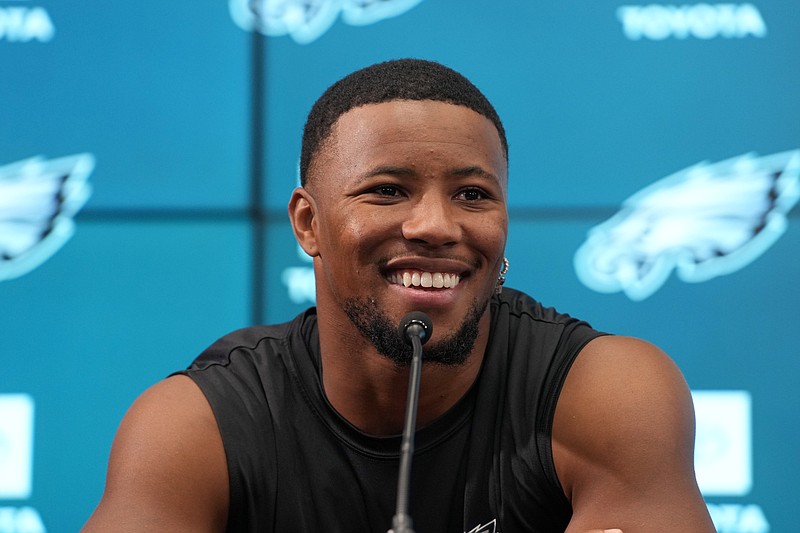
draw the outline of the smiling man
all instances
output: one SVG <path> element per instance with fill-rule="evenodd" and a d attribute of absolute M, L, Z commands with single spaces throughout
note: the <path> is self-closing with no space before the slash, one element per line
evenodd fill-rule
<path fill-rule="evenodd" d="M 293 192 L 288 211 L 297 240 L 314 261 L 318 305 L 285 324 L 247 328 L 224 337 L 202 354 L 188 369 L 146 390 L 125 416 L 112 449 L 106 492 L 84 531 L 387 531 L 392 519 L 411 350 L 397 334 L 397 323 L 411 310 L 425 311 L 436 326 L 424 353 L 410 507 L 415 529 L 421 532 L 603 532 L 714 532 L 696 483 L 693 468 L 694 421 L 690 393 L 679 371 L 665 354 L 645 341 L 601 334 L 587 324 L 543 306 L 524 293 L 502 288 L 506 269 L 508 149 L 503 127 L 492 105 L 466 78 L 440 64 L 418 60 L 399 60 L 374 65 L 345 77 L 327 90 L 310 111 L 303 138 L 300 187 Z"/>

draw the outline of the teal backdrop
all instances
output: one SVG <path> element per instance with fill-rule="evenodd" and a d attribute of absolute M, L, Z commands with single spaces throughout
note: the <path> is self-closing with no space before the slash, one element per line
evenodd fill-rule
<path fill-rule="evenodd" d="M 145 388 L 186 365 L 221 334 L 255 323 L 286 321 L 313 303 L 313 272 L 293 240 L 285 204 L 297 182 L 301 129 L 310 106 L 327 86 L 350 71 L 390 58 L 419 57 L 443 62 L 468 76 L 493 101 L 505 123 L 510 147 L 508 284 L 606 331 L 646 338 L 669 352 L 698 396 L 698 477 L 720 533 L 790 532 L 798 529 L 800 462 L 800 343 L 800 222 L 796 205 L 800 184 L 800 2 L 780 0 L 733 4 L 629 4 L 622 1 L 477 2 L 460 0 L 260 1 L 250 13 L 247 0 L 142 2 L 0 0 L 0 470 L 0 533 L 69 532 L 78 530 L 100 499 L 112 437 L 128 406 Z M 637 211 L 649 227 L 617 244 L 615 266 L 644 269 L 656 257 L 668 270 L 644 298 L 632 298 L 622 289 L 602 293 L 582 281 L 577 253 L 593 229 L 623 211 L 626 200 L 662 179 L 705 162 L 684 188 L 676 201 Z M 59 214 L 79 188 L 61 175 L 51 182 L 56 189 L 37 212 L 30 183 L 56 159 L 91 153 L 85 198 Z M 680 261 L 699 262 L 698 249 L 710 249 L 713 258 L 746 257 L 733 267 L 719 267 L 705 281 L 684 281 Z M 755 249 L 748 240 L 769 221 L 777 229 L 770 245 Z M 716 163 L 750 155 L 732 172 Z M 737 239 L 743 250 L 737 257 L 724 243 Z M 632 274 L 615 270 L 624 285 Z M 68 235 L 56 247 L 52 235 Z M 18 164 L 40 156 L 39 165 Z M 742 223 L 758 221 L 741 235 Z M 51 253 L 35 255 L 48 242 Z"/>

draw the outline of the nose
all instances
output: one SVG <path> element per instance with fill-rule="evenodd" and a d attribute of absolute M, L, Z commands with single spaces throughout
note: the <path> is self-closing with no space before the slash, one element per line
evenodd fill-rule
<path fill-rule="evenodd" d="M 402 231 L 404 238 L 410 241 L 431 246 L 446 246 L 458 242 L 462 236 L 462 229 L 457 217 L 457 208 L 452 205 L 449 198 L 445 198 L 437 194 L 430 193 L 425 195 L 413 205 L 402 225 Z"/>

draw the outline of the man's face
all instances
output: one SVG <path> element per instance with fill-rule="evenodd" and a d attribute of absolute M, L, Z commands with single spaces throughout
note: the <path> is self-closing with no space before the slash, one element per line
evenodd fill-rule
<path fill-rule="evenodd" d="M 316 206 L 313 223 L 315 267 L 319 316 L 329 313 L 336 321 L 346 316 L 368 338 L 376 334 L 358 322 L 379 317 L 383 324 L 395 326 L 406 313 L 416 309 L 431 315 L 435 330 L 426 351 L 431 352 L 443 341 L 489 320 L 483 313 L 496 284 L 507 236 L 507 164 L 496 128 L 490 120 L 466 107 L 439 102 L 403 100 L 357 107 L 340 116 L 329 138 L 312 161 L 307 188 Z"/>

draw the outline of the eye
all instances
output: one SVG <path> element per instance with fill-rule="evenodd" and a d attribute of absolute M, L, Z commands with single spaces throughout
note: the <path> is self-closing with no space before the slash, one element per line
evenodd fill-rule
<path fill-rule="evenodd" d="M 482 200 L 488 198 L 489 196 L 485 191 L 479 188 L 469 188 L 461 190 L 457 193 L 456 198 L 469 202 L 474 202 Z"/>
<path fill-rule="evenodd" d="M 376 191 L 379 194 L 383 196 L 395 196 L 399 194 L 397 187 L 386 185 L 384 185 L 377 188 Z"/>
<path fill-rule="evenodd" d="M 373 189 L 373 193 L 383 197 L 397 197 L 401 195 L 399 187 L 392 185 L 381 185 Z"/>

